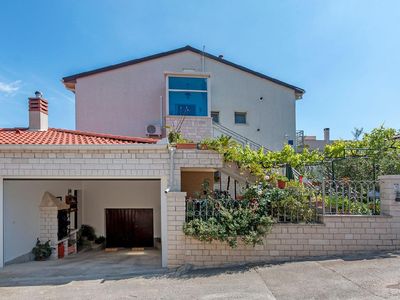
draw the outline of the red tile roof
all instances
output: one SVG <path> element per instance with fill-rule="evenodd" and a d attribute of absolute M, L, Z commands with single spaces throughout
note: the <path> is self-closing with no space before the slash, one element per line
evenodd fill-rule
<path fill-rule="evenodd" d="M 49 128 L 47 131 L 30 131 L 26 128 L 7 128 L 1 129 L 0 127 L 0 145 L 10 144 L 31 145 L 104 145 L 127 144 L 145 143 L 152 144 L 157 143 L 156 139 L 135 137 L 121 136 L 80 131 L 73 130 Z"/>

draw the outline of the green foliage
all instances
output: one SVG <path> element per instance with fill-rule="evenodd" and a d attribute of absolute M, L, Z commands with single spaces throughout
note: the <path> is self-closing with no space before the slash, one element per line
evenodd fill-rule
<path fill-rule="evenodd" d="M 257 177 L 259 181 L 266 181 L 266 175 L 270 175 L 274 173 L 274 169 L 289 165 L 294 168 L 299 170 L 305 175 L 310 178 L 315 176 L 312 172 L 308 172 L 306 166 L 318 165 L 330 170 L 333 162 L 334 166 L 335 178 L 340 179 L 344 177 L 348 177 L 352 180 L 373 180 L 374 169 L 377 176 L 384 174 L 400 174 L 400 140 L 394 140 L 394 136 L 399 133 L 394 129 L 381 126 L 363 135 L 362 139 L 349 141 L 340 140 L 326 146 L 322 153 L 315 150 L 310 152 L 306 147 L 302 152 L 298 153 L 289 145 L 285 145 L 281 151 L 265 151 L 262 148 L 257 151 L 253 150 L 248 146 L 244 147 L 227 136 L 222 136 L 216 139 L 209 139 L 202 142 L 209 149 L 214 150 L 223 155 L 225 161 L 235 163 L 242 169 L 250 172 Z M 357 132 L 357 139 L 361 137 L 360 128 Z"/>
<path fill-rule="evenodd" d="M 226 242 L 233 248 L 237 246 L 238 239 L 240 239 L 247 245 L 252 245 L 261 244 L 264 236 L 268 233 L 272 226 L 273 221 L 267 213 L 267 204 L 263 194 L 258 192 L 256 186 L 248 189 L 244 195 L 244 199 L 240 201 L 236 201 L 227 199 L 214 199 L 210 198 L 206 200 L 212 204 L 213 216 L 208 218 L 204 215 L 194 214 L 188 214 L 189 221 L 184 224 L 183 230 L 185 234 L 193 237 L 201 241 L 205 241 L 210 242 L 214 240 Z"/>
<path fill-rule="evenodd" d="M 185 234 L 193 237 L 201 241 L 211 242 L 215 240 L 228 243 L 232 247 L 236 247 L 239 238 L 247 245 L 254 245 L 262 243 L 264 237 L 270 230 L 275 220 L 286 222 L 312 222 L 316 221 L 315 207 L 315 202 L 311 202 L 311 193 L 303 187 L 294 185 L 289 188 L 283 190 L 275 188 L 271 188 L 268 184 L 249 186 L 243 195 L 243 200 L 234 200 L 225 198 L 219 199 L 210 198 L 200 201 L 195 204 L 192 201 L 187 203 L 187 221 L 184 226 L 183 230 Z"/>
<path fill-rule="evenodd" d="M 334 169 L 336 178 L 340 178 L 347 177 L 353 180 L 372 180 L 375 172 L 375 176 L 394 174 L 400 174 L 400 141 L 393 139 L 398 132 L 392 128 L 385 128 L 381 126 L 374 129 L 369 133 L 365 133 L 361 140 L 347 141 L 338 141 L 326 146 L 324 152 L 325 161 L 334 160 Z"/>
<path fill-rule="evenodd" d="M 372 202 L 368 203 L 352 201 L 347 197 L 335 196 L 329 196 L 331 197 L 326 197 L 325 202 L 325 208 L 327 212 L 341 213 L 355 215 L 368 215 L 379 214 L 380 210 L 380 204 Z"/>
<path fill-rule="evenodd" d="M 38 238 L 35 246 L 32 250 L 32 252 L 34 255 L 35 260 L 44 260 L 51 256 L 52 250 L 52 249 L 50 245 L 50 241 L 43 243 L 40 242 L 39 238 Z"/>
<path fill-rule="evenodd" d="M 81 227 L 79 231 L 79 235 L 81 238 L 85 238 L 90 241 L 94 241 L 96 238 L 95 231 L 93 227 L 89 225 L 84 225 L 84 223 Z"/>
<path fill-rule="evenodd" d="M 281 151 L 269 151 L 267 152 L 262 148 L 256 151 L 247 146 L 244 147 L 240 144 L 234 141 L 229 137 L 225 136 L 221 136 L 216 139 L 209 139 L 202 142 L 202 144 L 207 145 L 208 149 L 216 151 L 223 155 L 226 162 L 235 162 L 241 169 L 249 171 L 254 175 L 258 177 L 259 181 L 265 181 L 265 176 L 269 174 L 273 174 L 273 169 L 281 167 L 287 164 L 295 168 L 322 161 L 323 159 L 322 155 L 318 152 L 305 149 L 300 153 L 296 153 L 294 149 L 289 145 L 285 145 Z"/>
<path fill-rule="evenodd" d="M 282 222 L 286 222 L 297 223 L 302 222 L 309 223 L 317 221 L 316 216 L 316 207 L 315 198 L 311 191 L 306 189 L 302 185 L 297 186 L 292 184 L 285 189 L 272 189 L 268 192 L 271 204 L 271 213 L 273 217 Z"/>
<path fill-rule="evenodd" d="M 105 243 L 106 239 L 104 236 L 100 236 L 98 237 L 93 241 L 97 244 L 101 244 Z"/>

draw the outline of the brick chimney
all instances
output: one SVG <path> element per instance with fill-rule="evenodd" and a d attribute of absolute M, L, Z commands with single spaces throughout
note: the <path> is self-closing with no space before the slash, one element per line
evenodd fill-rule
<path fill-rule="evenodd" d="M 29 98 L 29 130 L 38 131 L 44 131 L 48 130 L 48 104 L 47 100 L 43 99 L 42 93 L 37 91 L 34 97 Z"/>
<path fill-rule="evenodd" d="M 330 140 L 330 128 L 324 128 L 324 140 L 325 142 L 329 142 Z"/>

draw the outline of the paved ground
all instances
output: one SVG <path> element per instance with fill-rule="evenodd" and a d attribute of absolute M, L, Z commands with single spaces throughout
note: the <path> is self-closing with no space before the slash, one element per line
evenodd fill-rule
<path fill-rule="evenodd" d="M 67 283 L 49 279 L 39 282 L 35 279 L 30 283 L 26 281 L 23 286 L 17 286 L 13 281 L 0 288 L 0 299 L 158 299 L 400 299 L 400 255 L 388 253 L 373 256 L 353 257 L 347 257 L 343 259 L 296 262 L 282 264 L 222 269 L 195 270 L 180 274 L 174 272 L 129 276 L 125 278 L 107 278 L 103 280 L 72 280 Z"/>
<path fill-rule="evenodd" d="M 89 251 L 66 257 L 64 259 L 43 261 L 39 262 L 34 261 L 26 263 L 8 265 L 4 269 L 0 270 L 0 286 L 13 284 L 14 285 L 33 284 L 39 282 L 55 281 L 59 283 L 67 282 L 78 279 L 102 279 L 106 276 L 128 276 L 139 273 L 148 273 L 161 272 L 165 271 L 161 267 L 161 251 L 154 249 L 147 249 L 143 251 L 133 251 L 124 249 L 116 252 L 106 252 L 103 250 Z"/>

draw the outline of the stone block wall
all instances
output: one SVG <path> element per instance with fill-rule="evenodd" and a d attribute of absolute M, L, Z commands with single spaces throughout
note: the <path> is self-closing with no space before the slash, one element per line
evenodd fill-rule
<path fill-rule="evenodd" d="M 57 207 L 51 206 L 39 206 L 40 214 L 40 233 L 39 240 L 43 243 L 50 241 L 50 244 L 53 249 L 52 253 L 51 258 L 56 259 L 58 255 L 57 249 L 57 245 L 58 239 L 57 240 L 58 226 L 58 221 L 57 217 L 58 211 Z"/>
<path fill-rule="evenodd" d="M 185 116 L 181 129 L 182 134 L 184 138 L 198 142 L 206 138 L 212 138 L 212 117 L 205 117 Z M 176 128 L 183 116 L 166 116 L 167 136 L 171 128 Z"/>
<path fill-rule="evenodd" d="M 237 263 L 255 262 L 284 261 L 316 256 L 327 256 L 400 249 L 400 202 L 395 202 L 393 183 L 400 183 L 400 176 L 385 177 L 380 177 L 381 185 L 382 216 L 361 216 L 337 215 L 323 216 L 323 224 L 275 224 L 271 232 L 265 238 L 262 245 L 253 246 L 247 246 L 240 242 L 237 248 L 233 249 L 226 244 L 218 242 L 206 243 L 183 235 L 182 231 L 185 215 L 185 205 L 184 194 L 175 194 L 168 204 L 168 217 L 171 221 L 168 227 L 169 235 L 173 242 L 169 246 L 168 267 L 176 267 L 184 263 L 189 263 L 200 267 L 218 266 Z"/>

